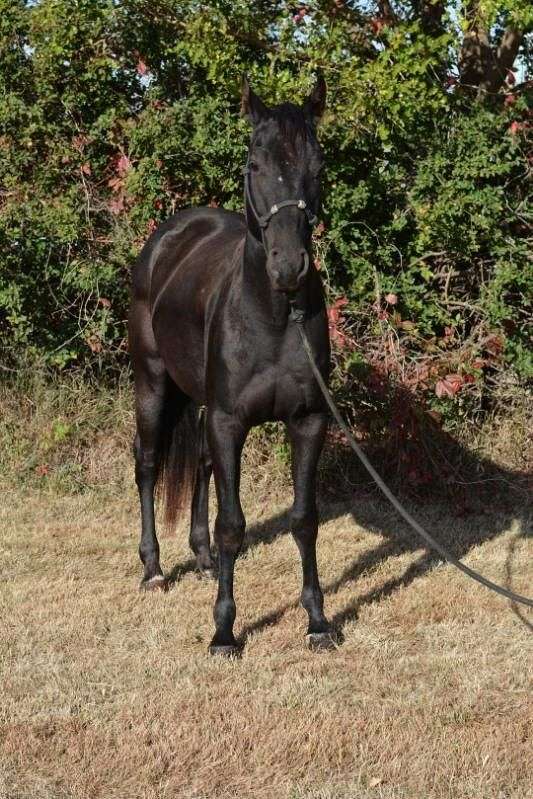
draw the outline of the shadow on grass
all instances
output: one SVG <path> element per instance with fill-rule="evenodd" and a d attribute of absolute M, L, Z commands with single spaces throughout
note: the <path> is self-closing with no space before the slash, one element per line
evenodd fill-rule
<path fill-rule="evenodd" d="M 521 472 L 504 469 L 486 459 L 477 458 L 440 430 L 432 444 L 435 451 L 443 450 L 449 471 L 447 482 L 425 490 L 416 498 L 402 495 L 402 502 L 413 515 L 424 523 L 424 508 L 436 502 L 450 509 L 447 524 L 426 522 L 425 526 L 459 559 L 463 559 L 472 548 L 493 539 L 506 530 L 513 521 L 517 521 L 521 530 L 519 536 L 511 543 L 507 559 L 505 585 L 512 591 L 514 574 L 520 566 L 514 563 L 514 554 L 519 538 L 527 537 L 531 506 L 527 487 L 528 475 Z M 345 584 L 355 582 L 363 573 L 375 570 L 388 559 L 406 552 L 424 551 L 416 561 L 409 565 L 401 576 L 390 579 L 368 593 L 357 596 L 331 619 L 333 624 L 339 631 L 349 622 L 356 620 L 361 607 L 382 600 L 430 571 L 442 562 L 440 556 L 427 548 L 425 544 L 391 508 L 390 513 L 383 513 L 383 498 L 377 504 L 374 499 L 378 492 L 367 494 L 368 502 L 363 502 L 360 490 L 354 498 L 340 498 L 331 487 L 339 473 L 349 475 L 350 483 L 369 486 L 365 472 L 351 453 L 344 452 L 327 466 L 324 478 L 325 488 L 320 499 L 320 519 L 321 525 L 350 513 L 355 523 L 387 539 L 351 562 L 335 580 L 322 586 L 326 597 L 339 591 Z M 248 548 L 259 542 L 268 543 L 290 529 L 289 512 L 286 511 L 250 529 Z M 298 605 L 294 602 L 275 610 L 245 627 L 241 634 L 243 639 L 279 621 L 286 611 Z M 523 624 L 533 631 L 533 626 L 518 603 L 510 603 L 513 611 Z M 387 473 L 383 457 L 378 457 L 382 473 Z M 326 473 L 329 466 L 333 474 Z"/>
<path fill-rule="evenodd" d="M 510 543 L 508 549 L 506 561 L 506 581 L 505 586 L 512 591 L 513 573 L 519 568 L 518 564 L 515 568 L 515 552 L 517 544 L 520 538 L 531 538 L 532 534 L 531 529 L 526 529 L 519 532 Z M 510 601 L 511 610 L 521 623 L 531 632 L 533 632 L 533 625 L 526 616 L 522 606 L 516 602 Z"/>
<path fill-rule="evenodd" d="M 424 509 L 436 503 L 446 503 L 449 513 L 447 523 L 425 522 L 430 532 L 459 559 L 464 558 L 472 548 L 495 538 L 515 520 L 520 524 L 521 538 L 527 535 L 529 499 L 527 474 L 500 467 L 488 459 L 478 457 L 440 429 L 429 416 L 417 409 L 417 436 L 407 435 L 401 431 L 381 449 L 370 450 L 369 455 L 386 481 L 393 484 L 407 509 L 424 524 Z M 375 570 L 388 559 L 406 553 L 423 551 L 416 561 L 409 565 L 401 576 L 390 579 L 377 588 L 356 597 L 331 619 L 338 632 L 348 623 L 356 619 L 361 606 L 380 601 L 426 574 L 442 562 L 392 509 L 385 514 L 383 501 L 376 489 L 369 490 L 371 481 L 353 452 L 337 440 L 326 447 L 321 473 L 319 504 L 321 525 L 350 514 L 357 524 L 385 539 L 372 549 L 355 558 L 332 582 L 322 585 L 325 596 L 335 594 L 346 584 L 356 581 L 363 573 Z M 290 531 L 290 510 L 286 509 L 266 520 L 251 525 L 247 531 L 243 555 L 259 544 L 269 544 Z M 298 602 L 291 602 L 273 610 L 245 627 L 240 633 L 240 642 L 244 644 L 248 636 L 279 622 L 285 613 L 297 606 Z M 516 538 L 510 546 L 506 566 L 506 586 L 512 590 L 513 574 L 520 566 L 514 564 Z M 411 475 L 414 462 L 419 479 L 414 490 L 407 492 L 401 490 L 406 483 L 405 464 Z M 194 560 L 174 567 L 169 580 L 174 583 L 183 574 L 194 569 Z M 511 603 L 512 611 L 532 631 L 533 626 L 518 605 Z M 467 518 L 468 524 L 458 522 Z"/>

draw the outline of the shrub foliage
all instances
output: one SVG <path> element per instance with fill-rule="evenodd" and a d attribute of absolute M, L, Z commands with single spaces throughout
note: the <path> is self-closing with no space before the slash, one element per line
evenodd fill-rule
<path fill-rule="evenodd" d="M 317 261 L 327 284 L 331 330 L 340 369 L 337 387 L 353 393 L 354 385 L 398 382 L 448 418 L 486 409 L 496 386 L 524 380 L 533 370 L 527 337 L 532 287 L 530 182 L 532 161 L 528 34 L 533 21 L 530 3 L 517 0 L 480 0 L 446 5 L 438 0 L 409 0 L 405 3 L 262 0 L 258 2 L 211 0 L 0 0 L 0 346 L 8 369 L 34 358 L 61 369 L 84 365 L 112 371 L 124 356 L 129 269 L 143 242 L 160 221 L 183 206 L 205 204 L 242 208 L 242 172 L 249 131 L 239 112 L 239 84 L 243 72 L 268 103 L 303 99 L 319 70 L 326 76 L 330 103 L 320 132 L 327 160 L 323 214 L 316 240 Z"/>

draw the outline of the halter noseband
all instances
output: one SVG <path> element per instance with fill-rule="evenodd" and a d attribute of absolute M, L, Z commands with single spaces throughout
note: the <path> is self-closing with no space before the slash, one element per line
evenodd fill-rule
<path fill-rule="evenodd" d="M 245 178 L 245 197 L 262 232 L 268 225 L 272 217 L 285 207 L 294 206 L 304 211 L 308 219 L 309 225 L 313 226 L 317 224 L 318 220 L 317 216 L 308 207 L 306 201 L 302 199 L 292 199 L 280 201 L 272 205 L 268 213 L 264 215 L 259 214 L 252 197 L 249 176 L 251 170 L 247 164 L 242 171 Z"/>

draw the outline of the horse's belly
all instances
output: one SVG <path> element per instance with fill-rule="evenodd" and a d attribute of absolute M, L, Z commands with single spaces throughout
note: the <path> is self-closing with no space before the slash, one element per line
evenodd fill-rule
<path fill-rule="evenodd" d="M 155 338 L 166 369 L 172 379 L 181 390 L 199 404 L 205 404 L 205 376 L 203 342 L 203 332 L 195 325 L 189 325 L 185 319 L 183 324 L 177 324 L 175 311 L 168 319 L 163 309 L 158 314 L 153 324 Z M 174 335 L 168 335 L 170 330 Z"/>

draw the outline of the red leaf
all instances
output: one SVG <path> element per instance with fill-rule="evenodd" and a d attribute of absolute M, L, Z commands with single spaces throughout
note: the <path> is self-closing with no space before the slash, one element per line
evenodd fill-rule
<path fill-rule="evenodd" d="M 148 68 L 145 62 L 140 58 L 139 59 L 136 66 L 137 71 L 139 75 L 143 76 L 148 72 Z"/>
<path fill-rule="evenodd" d="M 500 337 L 496 335 L 493 335 L 488 337 L 485 341 L 485 348 L 490 354 L 495 355 L 500 355 L 503 351 L 504 347 L 504 343 Z"/>
<path fill-rule="evenodd" d="M 464 383 L 464 379 L 461 375 L 455 374 L 449 374 L 443 379 L 437 381 L 435 388 L 435 392 L 437 397 L 441 398 L 445 396 L 453 397 L 460 389 Z"/>
<path fill-rule="evenodd" d="M 384 298 L 388 305 L 396 305 L 398 301 L 397 295 L 393 293 L 388 293 Z"/>
<path fill-rule="evenodd" d="M 459 374 L 447 374 L 445 380 L 452 386 L 452 390 L 456 393 L 461 387 L 464 383 L 464 377 Z"/>
<path fill-rule="evenodd" d="M 386 28 L 386 22 L 382 18 L 378 17 L 374 17 L 370 19 L 370 24 L 374 33 L 378 35 L 385 26 Z"/>
<path fill-rule="evenodd" d="M 119 177 L 116 177 L 112 178 L 107 181 L 107 185 L 114 191 L 118 191 L 123 187 L 124 183 L 124 181 Z"/>
<path fill-rule="evenodd" d="M 116 161 L 116 171 L 121 177 L 125 176 L 131 167 L 131 163 L 129 159 L 126 155 L 122 154 Z"/>
<path fill-rule="evenodd" d="M 438 398 L 441 398 L 445 396 L 454 396 L 450 394 L 445 383 L 446 382 L 442 380 L 438 380 L 435 386 L 435 393 Z"/>
<path fill-rule="evenodd" d="M 111 200 L 108 205 L 109 209 L 114 215 L 118 215 L 124 211 L 125 206 L 124 202 L 124 198 L 121 194 L 121 196 Z"/>
<path fill-rule="evenodd" d="M 348 336 L 342 331 L 341 326 L 343 321 L 342 308 L 348 304 L 348 301 L 346 297 L 340 297 L 327 310 L 330 338 L 340 349 L 346 346 L 348 342 Z"/>

